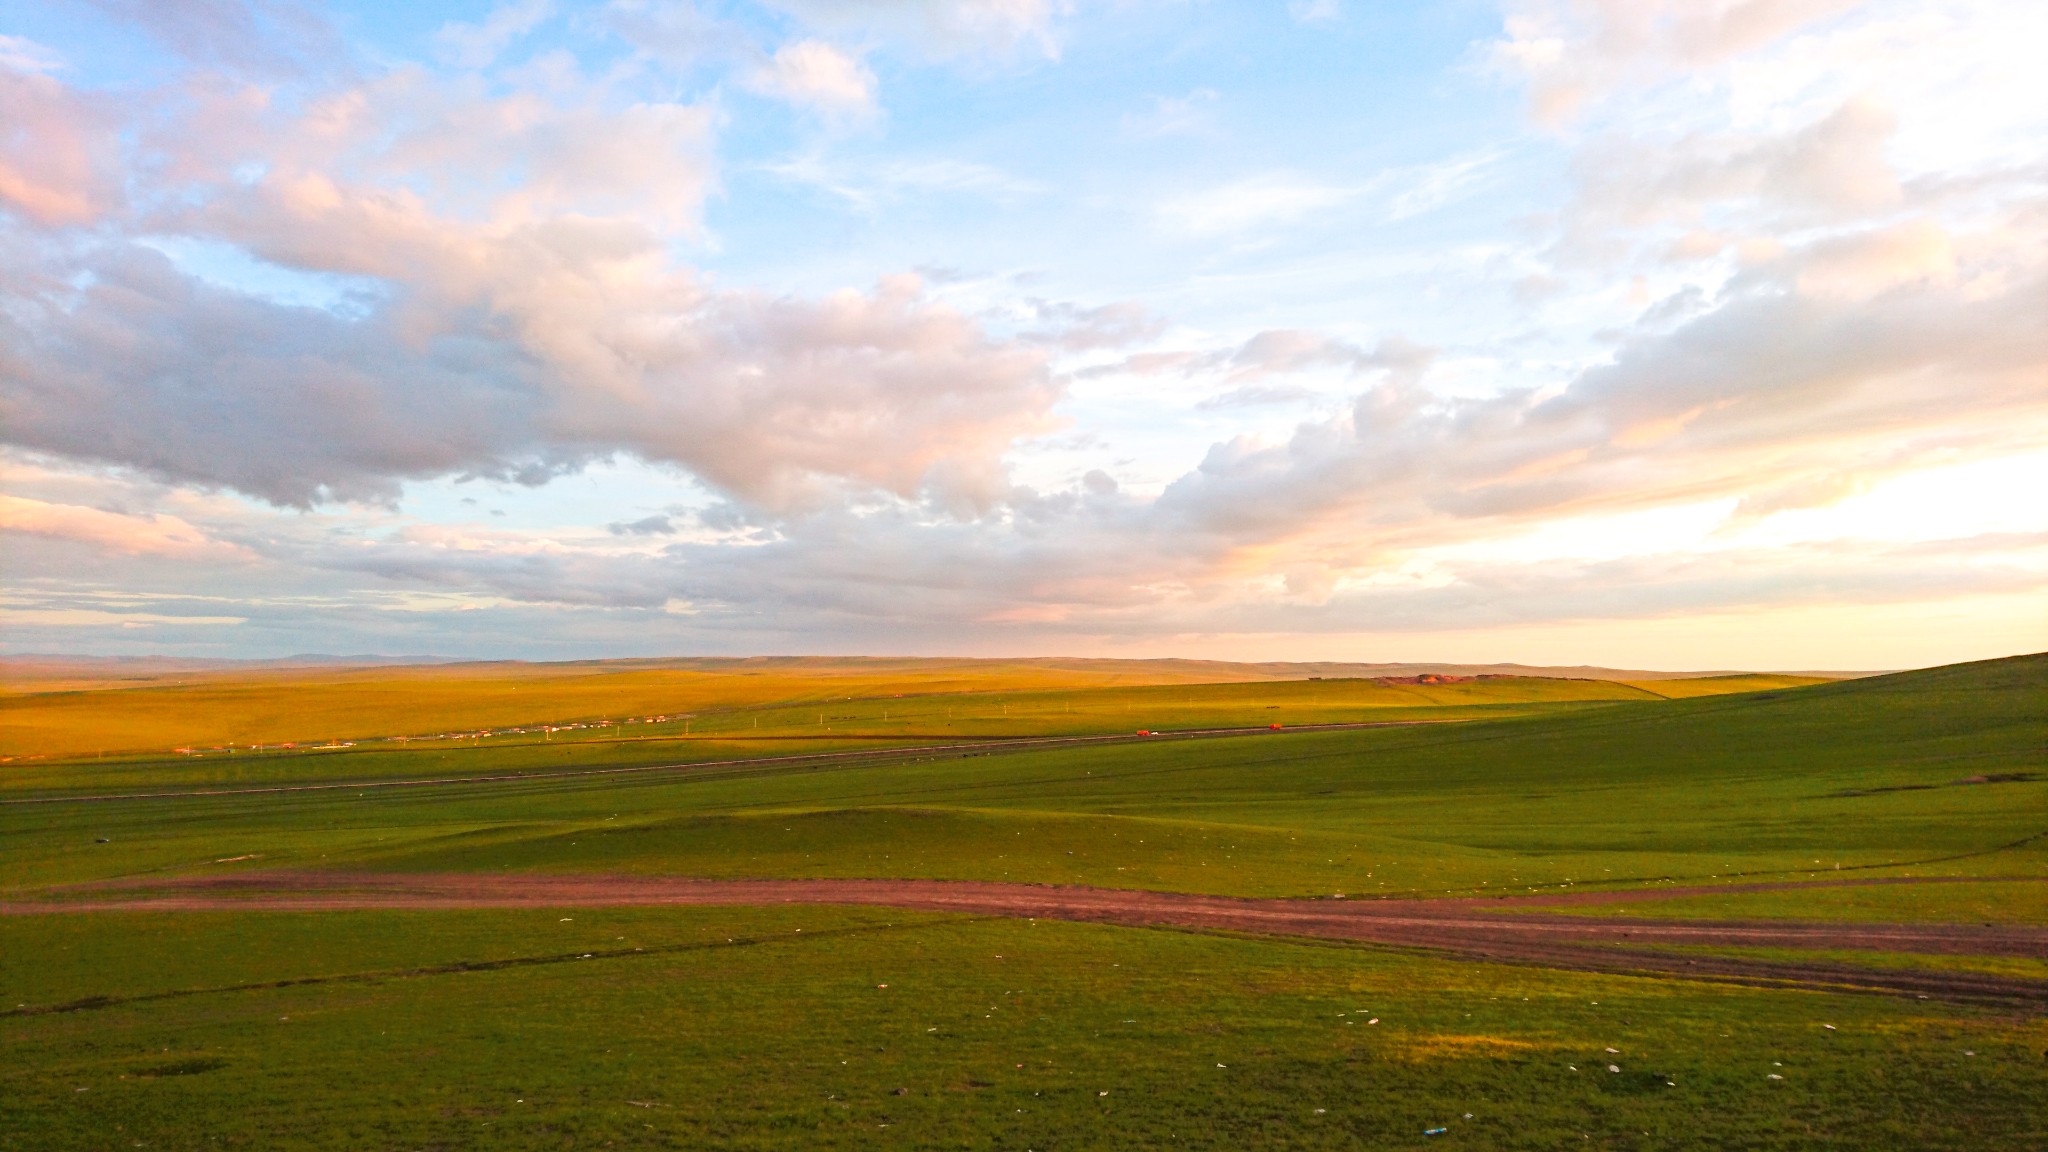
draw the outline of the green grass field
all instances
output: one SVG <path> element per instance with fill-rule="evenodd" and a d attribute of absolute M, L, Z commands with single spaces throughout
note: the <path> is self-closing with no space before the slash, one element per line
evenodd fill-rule
<path fill-rule="evenodd" d="M 2035 1148 L 2048 1106 L 2048 1029 L 2035 1009 L 1515 967 L 1364 945 L 870 909 L 780 907 L 304 912 L 101 912 L 0 916 L 0 1029 L 14 1058 L 0 1072 L 0 1147 L 1105 1147 Z M 823 709 L 837 747 L 935 724 L 939 708 L 971 709 L 978 736 L 1100 730 L 1139 704 L 1150 728 L 1200 727 L 1253 713 L 1458 719 L 1454 724 L 956 753 L 911 749 L 869 761 L 723 765 L 644 773 L 132 800 L 19 803 L 130 786 L 392 778 L 437 752 L 245 755 L 233 777 L 211 760 L 11 763 L 0 816 L 0 898 L 47 899 L 55 885 L 280 869 L 1001 880 L 1258 896 L 1534 895 L 1766 881 L 1941 877 L 1965 882 L 1749 892 L 1559 910 L 1602 916 L 2048 924 L 2048 658 L 2035 656 L 1838 683 L 1782 684 L 1676 699 L 1561 682 L 1472 681 L 1420 702 L 1369 703 L 1367 681 L 1064 688 L 840 701 Z M 2026 958 L 1866 954 L 1863 962 L 2030 974 Z M 461 765 L 519 771 L 555 764 L 511 743 L 471 747 Z M 630 762 L 617 740 L 590 739 L 572 768 Z M 711 734 L 723 747 L 819 747 L 782 731 L 758 744 Z M 761 708 L 795 728 L 798 707 Z"/>

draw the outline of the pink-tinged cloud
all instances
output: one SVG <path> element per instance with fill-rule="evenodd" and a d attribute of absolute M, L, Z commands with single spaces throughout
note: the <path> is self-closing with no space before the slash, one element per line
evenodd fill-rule
<path fill-rule="evenodd" d="M 215 560 L 253 557 L 246 548 L 213 538 L 203 530 L 178 517 L 161 513 L 134 515 L 0 494 L 0 530 L 74 542 L 123 555 Z"/>
<path fill-rule="evenodd" d="M 43 226 L 88 224 L 113 207 L 119 196 L 116 162 L 117 142 L 109 110 L 98 100 L 71 90 L 54 77 L 0 65 L 0 210 L 12 210 Z"/>
<path fill-rule="evenodd" d="M 929 498 L 963 515 L 991 507 L 1007 488 L 1002 456 L 1018 438 L 1050 431 L 1059 390 L 1040 347 L 995 341 L 963 314 L 925 299 L 914 276 L 814 300 L 711 288 L 669 256 L 669 241 L 692 231 L 713 176 L 705 150 L 709 113 L 695 106 L 493 95 L 403 69 L 285 112 L 246 89 L 202 89 L 187 108 L 207 129 L 162 169 L 180 176 L 178 200 L 141 226 L 223 240 L 277 266 L 375 281 L 386 291 L 370 313 L 352 319 L 240 295 L 182 274 L 150 249 L 111 242 L 87 252 L 23 245 L 21 262 L 46 272 L 4 286 L 16 311 L 1 319 L 11 364 L 1 396 L 12 442 L 138 468 L 176 482 L 227 486 L 284 504 L 391 497 L 401 482 L 458 473 L 535 481 L 619 453 L 681 466 L 745 502 L 784 511 L 863 491 Z"/>

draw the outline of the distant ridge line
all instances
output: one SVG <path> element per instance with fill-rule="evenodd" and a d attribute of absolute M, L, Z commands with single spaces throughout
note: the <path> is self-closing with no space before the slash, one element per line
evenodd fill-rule
<path fill-rule="evenodd" d="M 622 671 L 664 669 L 715 671 L 765 667 L 829 669 L 833 666 L 864 669 L 1023 666 L 1076 671 L 1150 670 L 1213 675 L 1224 681 L 1286 680 L 1310 677 L 1343 678 L 1506 675 L 1545 678 L 1607 680 L 1659 680 L 1761 674 L 1847 679 L 1887 674 L 1893 670 L 1799 670 L 1761 669 L 1655 670 L 1583 665 L 1529 665 L 1511 662 L 1495 663 L 1295 661 L 1234 661 L 1182 658 L 1043 657 L 767 656 L 642 657 L 543 661 L 414 655 L 407 656 L 303 654 L 284 657 L 247 659 L 159 656 L 102 656 L 38 653 L 0 655 L 0 676 L 12 671 L 48 674 L 62 672 L 161 674 L 307 669 L 336 671 L 360 668 L 446 667 L 453 665 L 596 668 L 613 665 Z"/>

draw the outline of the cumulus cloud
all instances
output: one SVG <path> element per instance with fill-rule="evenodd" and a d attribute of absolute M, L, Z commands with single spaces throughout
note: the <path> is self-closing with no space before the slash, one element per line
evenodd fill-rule
<path fill-rule="evenodd" d="M 181 202 L 145 225 L 224 241 L 283 268 L 364 278 L 385 291 L 362 316 L 288 307 L 194 279 L 146 246 L 110 239 L 81 247 L 23 235 L 11 245 L 0 400 L 10 443 L 303 506 L 336 499 L 390 499 L 404 481 L 454 474 L 536 481 L 619 452 L 683 467 L 734 496 L 770 508 L 790 508 L 843 490 L 932 495 L 953 509 L 985 508 L 1003 489 L 1001 454 L 1014 439 L 1050 429 L 1057 390 L 1039 350 L 996 342 L 960 313 L 926 299 L 914 276 L 813 300 L 710 288 L 666 257 L 666 233 L 689 234 L 712 176 L 703 152 L 707 113 L 688 105 L 497 97 L 402 70 L 278 118 L 261 102 L 204 108 L 249 148 L 185 158 Z M 84 192 L 29 200 L 58 222 L 92 207 Z"/>

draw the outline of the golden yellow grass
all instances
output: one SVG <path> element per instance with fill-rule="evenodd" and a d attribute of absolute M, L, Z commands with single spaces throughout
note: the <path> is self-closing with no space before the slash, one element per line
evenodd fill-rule
<path fill-rule="evenodd" d="M 1283 666 L 1184 661 L 1004 661 L 889 659 L 766 658 L 717 661 L 613 661 L 555 664 L 508 662 L 334 669 L 271 669 L 161 673 L 96 680 L 71 674 L 46 680 L 17 676 L 0 699 L 0 757 L 65 757 L 238 744 L 306 743 L 508 726 L 713 712 L 864 698 L 973 693 L 1049 693 L 1181 684 L 1300 680 L 1301 674 L 1276 675 Z M 1643 698 L 1752 690 L 1792 682 L 1790 677 L 1715 677 L 1708 681 L 1659 680 L 1640 685 L 1553 679 L 1515 696 L 1531 699 Z M 1459 685 L 1437 687 L 1350 680 L 1329 685 L 1364 706 L 1408 706 L 1461 703 Z"/>

